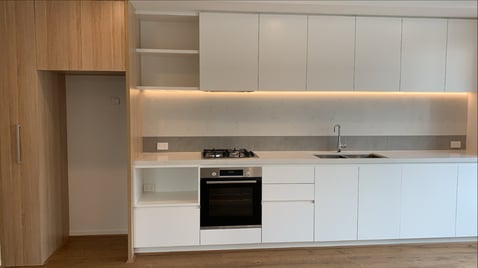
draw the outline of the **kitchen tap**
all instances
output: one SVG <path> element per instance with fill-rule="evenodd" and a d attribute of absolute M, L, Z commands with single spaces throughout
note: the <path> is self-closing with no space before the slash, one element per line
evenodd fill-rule
<path fill-rule="evenodd" d="M 344 144 L 342 144 L 341 139 L 341 128 L 340 124 L 337 124 L 333 126 L 334 132 L 335 134 L 337 128 L 337 152 L 341 152 L 342 150 L 342 148 L 346 148 L 348 146 Z"/>

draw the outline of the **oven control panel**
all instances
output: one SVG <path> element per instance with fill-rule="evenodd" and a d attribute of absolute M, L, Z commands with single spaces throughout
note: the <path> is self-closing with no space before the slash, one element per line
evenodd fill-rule
<path fill-rule="evenodd" d="M 228 167 L 229 168 L 200 168 L 200 178 L 229 178 L 250 177 L 262 177 L 262 167 L 232 167 L 232 168 Z"/>

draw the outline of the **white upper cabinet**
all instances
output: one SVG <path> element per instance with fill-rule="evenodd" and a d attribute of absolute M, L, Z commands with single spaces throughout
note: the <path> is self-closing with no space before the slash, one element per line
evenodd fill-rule
<path fill-rule="evenodd" d="M 259 41 L 259 90 L 306 90 L 306 84 L 307 36 L 307 16 L 303 15 L 270 15 L 260 14 Z"/>
<path fill-rule="evenodd" d="M 445 81 L 445 75 L 447 28 L 447 21 L 444 19 L 405 19 L 403 21 L 402 46 L 401 91 L 444 91 Z"/>
<path fill-rule="evenodd" d="M 349 16 L 308 16 L 308 38 L 307 73 L 307 90 L 333 91 L 353 91 L 354 75 L 355 17 Z"/>
<path fill-rule="evenodd" d="M 477 20 L 449 19 L 448 22 L 448 36 L 447 51 L 446 74 L 446 86 L 445 91 L 453 92 L 464 91 L 477 91 L 477 57 Z"/>
<path fill-rule="evenodd" d="M 258 80 L 258 28 L 259 14 L 211 13 L 204 12 L 200 14 L 200 87 L 202 90 L 223 91 L 248 91 L 257 90 Z"/>
<path fill-rule="evenodd" d="M 401 18 L 360 17 L 356 18 L 356 37 L 355 80 L 355 90 L 364 91 L 399 91 L 400 69 L 401 33 Z"/>

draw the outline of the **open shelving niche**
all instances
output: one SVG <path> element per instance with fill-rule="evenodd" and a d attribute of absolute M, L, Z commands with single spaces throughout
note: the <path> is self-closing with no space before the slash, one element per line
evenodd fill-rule
<path fill-rule="evenodd" d="M 136 15 L 139 22 L 139 33 L 136 51 L 139 60 L 140 76 L 140 84 L 135 87 L 139 89 L 154 89 L 195 90 L 199 89 L 199 15 L 195 12 L 172 12 L 164 13 L 137 11 Z"/>
<path fill-rule="evenodd" d="M 175 206 L 199 206 L 199 168 L 188 166 L 186 167 L 147 167 L 135 168 L 134 195 L 134 207 L 140 207 Z"/>

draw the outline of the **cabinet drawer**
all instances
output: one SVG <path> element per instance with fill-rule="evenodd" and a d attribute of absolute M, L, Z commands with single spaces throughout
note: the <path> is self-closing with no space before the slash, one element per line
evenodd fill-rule
<path fill-rule="evenodd" d="M 188 246 L 199 245 L 199 207 L 163 207 L 159 208 L 134 208 L 134 247 L 151 247 L 174 246 Z"/>
<path fill-rule="evenodd" d="M 295 200 L 300 201 L 314 200 L 314 184 L 264 184 L 262 191 L 262 201 L 293 201 Z"/>
<path fill-rule="evenodd" d="M 263 182 L 266 183 L 314 183 L 314 167 L 308 166 L 265 166 L 262 171 L 263 173 Z"/>
<path fill-rule="evenodd" d="M 261 228 L 245 228 L 243 229 L 225 229 L 205 230 L 201 230 L 200 234 L 201 238 L 201 245 L 216 245 L 239 244 L 252 244 L 261 243 Z"/>

